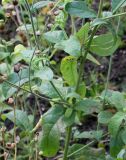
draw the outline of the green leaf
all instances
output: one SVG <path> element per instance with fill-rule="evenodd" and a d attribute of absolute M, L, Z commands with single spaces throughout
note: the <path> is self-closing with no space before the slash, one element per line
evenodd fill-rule
<path fill-rule="evenodd" d="M 74 138 L 81 139 L 85 138 L 88 139 L 95 139 L 93 138 L 98 139 L 100 139 L 102 137 L 103 131 L 99 130 L 100 131 L 96 131 L 92 130 L 93 131 L 85 131 L 81 133 L 77 134 L 76 133 L 75 131 Z"/>
<path fill-rule="evenodd" d="M 59 148 L 59 140 L 60 136 L 58 128 L 56 124 L 59 119 L 60 119 L 64 112 L 64 108 L 59 106 L 54 106 L 56 107 L 52 107 L 49 111 L 45 113 L 42 119 L 43 132 L 41 141 L 41 145 L 40 146 L 44 156 L 48 157 L 52 157 L 55 156 Z"/>
<path fill-rule="evenodd" d="M 73 155 L 69 157 L 69 155 L 70 155 L 83 147 L 85 145 L 79 144 L 76 144 L 72 145 L 69 149 L 68 155 L 69 159 L 70 160 L 106 160 L 105 155 L 104 149 L 98 148 L 100 149 L 96 149 L 88 147 L 87 147 L 81 150 L 75 154 L 73 154 Z"/>
<path fill-rule="evenodd" d="M 38 87 L 38 91 L 42 94 L 45 94 L 43 95 L 47 96 L 51 98 L 59 98 L 59 95 L 58 94 L 50 83 L 49 81 L 42 81 L 42 82 L 41 86 Z M 63 82 L 57 79 L 53 79 L 52 81 L 55 85 L 56 87 L 60 92 L 63 96 L 64 98 L 67 94 L 68 87 L 67 89 L 67 87 L 63 87 Z"/>
<path fill-rule="evenodd" d="M 10 53 L 9 52 L 1 51 L 0 52 L 0 61 L 4 59 L 10 55 Z"/>
<path fill-rule="evenodd" d="M 101 105 L 99 101 L 98 100 L 88 99 L 83 99 L 85 100 L 81 100 L 81 101 L 76 103 L 74 107 L 75 109 L 75 110 L 84 112 L 86 114 L 91 114 L 95 112 L 98 113 L 100 111 Z"/>
<path fill-rule="evenodd" d="M 28 77 L 29 73 L 29 69 L 23 69 L 19 72 L 19 76 L 17 73 L 14 73 L 10 74 L 7 80 L 12 83 L 18 86 L 20 85 L 21 87 L 24 83 L 28 82 L 29 78 Z M 13 87 L 14 86 L 12 86 L 5 82 L 3 82 L 2 87 L 3 95 L 4 95 L 6 99 L 12 96 L 18 89 Z M 32 80 L 33 76 L 31 73 L 31 78 Z"/>
<path fill-rule="evenodd" d="M 110 140 L 110 152 L 111 156 L 116 158 L 119 153 L 124 146 L 124 144 L 121 137 L 121 132 L 123 131 L 120 131 L 118 135 L 114 137 L 112 136 Z"/>
<path fill-rule="evenodd" d="M 77 92 L 82 98 L 84 98 L 86 93 L 86 86 L 84 82 L 82 82 L 79 86 Z"/>
<path fill-rule="evenodd" d="M 75 57 L 71 56 L 69 56 L 65 57 L 63 60 L 62 58 L 60 69 L 63 76 L 63 77 L 70 86 L 75 86 L 77 83 L 78 78 L 77 67 L 77 61 Z"/>
<path fill-rule="evenodd" d="M 64 117 L 63 115 L 63 120 L 65 124 L 67 127 L 73 125 L 75 123 L 75 119 L 76 113 L 75 111 L 72 111 L 71 115 L 70 113 L 69 116 L 66 116 L 67 113 L 65 113 Z M 67 112 L 67 111 L 66 110 L 66 112 Z"/>
<path fill-rule="evenodd" d="M 108 124 L 113 115 L 111 112 L 107 111 L 101 111 L 98 115 L 98 122 L 104 124 Z"/>
<path fill-rule="evenodd" d="M 121 112 L 117 112 L 110 120 L 108 125 L 108 129 L 111 135 L 114 137 L 116 136 L 120 128 L 120 126 L 122 123 L 122 122 L 125 118 L 125 113 Z"/>
<path fill-rule="evenodd" d="M 100 64 L 97 59 L 90 54 L 88 52 L 87 58 L 88 60 L 98 65 L 100 65 Z"/>
<path fill-rule="evenodd" d="M 90 28 L 90 23 L 88 22 L 83 26 L 82 26 L 78 32 L 77 31 L 76 35 L 79 40 L 81 44 L 83 44 L 87 41 L 88 37 L 88 35 Z"/>
<path fill-rule="evenodd" d="M 16 125 L 22 129 L 25 130 L 29 130 L 29 132 L 32 128 L 32 124 L 30 124 L 27 113 L 23 111 L 19 110 L 16 109 L 16 113 L 15 111 L 16 115 Z M 14 122 L 14 111 L 12 111 L 6 114 L 5 115 L 8 119 Z"/>
<path fill-rule="evenodd" d="M 41 69 L 41 70 L 36 71 L 34 77 L 39 78 L 43 80 L 46 80 L 51 81 L 53 78 L 53 72 L 49 67 L 45 66 L 42 68 Z"/>
<path fill-rule="evenodd" d="M 58 43 L 64 40 L 65 38 L 63 31 L 59 30 L 57 31 L 51 31 L 44 33 L 44 38 L 48 41 L 52 43 Z"/>
<path fill-rule="evenodd" d="M 120 38 L 117 38 L 117 40 L 115 44 L 115 39 L 114 39 L 112 34 L 110 33 L 106 33 L 108 34 L 98 35 L 100 36 L 95 36 L 92 41 L 91 48 L 90 46 L 90 51 L 100 56 L 108 56 L 114 53 L 119 46 L 120 44 Z"/>
<path fill-rule="evenodd" d="M 124 128 L 121 133 L 121 137 L 124 144 L 126 144 L 126 128 Z"/>
<path fill-rule="evenodd" d="M 34 4 L 33 5 L 31 9 L 32 9 L 32 8 L 37 10 L 42 8 L 48 5 L 51 1 L 41 1 L 39 2 L 38 2 Z"/>
<path fill-rule="evenodd" d="M 87 2 L 81 1 L 76 1 L 72 2 L 67 3 L 66 7 L 65 5 L 65 10 L 71 15 L 83 18 L 92 18 L 96 17 L 96 16 L 95 12 L 91 9 L 89 9 L 86 3 Z"/>
<path fill-rule="evenodd" d="M 105 99 L 106 103 L 110 104 L 110 105 L 115 107 L 118 111 L 122 111 L 124 108 L 126 104 L 126 102 L 123 94 L 117 91 L 108 90 L 105 96 L 104 93 L 105 95 L 104 91 L 102 95 L 104 99 L 104 95 L 105 97 Z"/>
<path fill-rule="evenodd" d="M 121 6 L 122 6 L 125 1 L 126 0 L 112 0 L 112 10 L 114 14 Z"/>
<path fill-rule="evenodd" d="M 111 94 L 113 95 L 110 97 L 110 103 L 115 106 L 118 110 L 122 110 L 125 106 L 126 105 L 125 101 L 124 96 L 123 94 L 117 91 L 115 91 Z"/>
<path fill-rule="evenodd" d="M 80 51 L 81 47 L 80 43 L 76 37 L 77 36 L 69 36 L 71 37 L 67 40 L 64 40 L 58 43 L 56 43 L 54 47 L 58 49 L 63 50 L 67 53 L 73 56 L 78 57 L 80 56 Z"/>
<path fill-rule="evenodd" d="M 14 48 L 14 51 L 11 55 L 11 59 L 13 63 L 14 64 L 15 64 L 23 59 L 22 52 L 23 51 L 27 50 L 26 49 L 23 45 L 20 44 L 18 45 Z"/>

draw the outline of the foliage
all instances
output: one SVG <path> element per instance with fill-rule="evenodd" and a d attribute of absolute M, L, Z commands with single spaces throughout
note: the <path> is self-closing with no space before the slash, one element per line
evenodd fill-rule
<path fill-rule="evenodd" d="M 84 71 L 85 62 L 88 60 L 96 66 L 100 65 L 99 58 L 112 56 L 121 44 L 121 38 L 118 34 L 119 24 L 118 17 L 126 14 L 122 9 L 125 5 L 125 0 L 112 0 L 111 7 L 112 12 L 106 12 L 102 11 L 104 0 L 100 0 L 98 14 L 92 7 L 92 1 L 79 1 L 70 0 L 48 1 L 37 1 L 19 0 L 21 1 L 2 0 L 2 11 L 0 14 L 0 33 L 4 31 L 8 21 L 11 20 L 16 24 L 17 33 L 14 33 L 14 37 L 10 37 L 9 40 L 0 39 L 0 123 L 1 127 L 0 132 L 0 157 L 7 154 L 9 159 L 34 159 L 60 157 L 64 160 L 83 160 L 122 160 L 126 154 L 125 150 L 126 140 L 125 136 L 126 132 L 126 100 L 125 93 L 108 89 L 108 80 L 105 89 L 101 94 L 101 89 L 95 89 L 90 85 L 88 86 L 85 79 L 86 75 Z M 85 130 L 81 132 L 77 130 L 77 126 L 86 122 L 89 117 L 96 117 L 98 125 L 93 130 L 89 125 L 90 130 Z M 109 151 L 106 156 L 105 151 L 105 147 L 102 141 L 106 141 L 108 134 L 110 138 Z M 85 139 L 88 139 L 89 144 L 79 144 L 80 140 L 86 143 Z M 89 93 L 89 86 L 90 90 L 96 90 L 95 94 L 91 97 L 91 92 Z M 82 24 L 80 27 L 75 23 L 82 20 Z M 98 144 L 97 149 L 89 146 L 94 144 Z M 62 58 L 56 61 L 55 56 L 60 55 Z M 105 33 L 98 32 L 105 27 Z M 34 102 L 29 99 L 34 96 Z M 11 128 L 8 129 L 8 123 Z M 42 102 L 43 108 L 40 107 Z M 74 128 L 76 133 L 73 134 Z M 3 127 L 7 126 L 7 130 Z M 49 105 L 45 106 L 46 102 Z"/>

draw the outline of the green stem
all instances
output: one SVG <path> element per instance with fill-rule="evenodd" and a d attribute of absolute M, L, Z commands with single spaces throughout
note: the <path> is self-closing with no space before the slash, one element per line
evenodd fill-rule
<path fill-rule="evenodd" d="M 126 12 L 122 12 L 124 13 L 121 13 L 110 16 L 103 18 L 101 19 L 106 20 L 111 19 L 116 17 L 120 17 L 121 16 L 126 15 Z"/>
<path fill-rule="evenodd" d="M 99 8 L 97 17 L 100 18 L 101 16 L 103 3 L 104 0 L 100 0 Z"/>
<path fill-rule="evenodd" d="M 59 104 L 69 106 L 70 108 L 70 105 L 68 103 L 56 101 L 52 99 L 44 97 L 36 93 L 31 92 L 31 91 L 26 89 L 22 87 L 20 87 L 6 80 L 4 80 L 4 82 L 15 88 L 20 89 L 26 92 L 34 95 L 38 97 L 39 98 L 52 102 L 56 103 L 54 104 Z"/>
<path fill-rule="evenodd" d="M 80 63 L 80 67 L 78 79 L 76 87 L 76 92 L 78 90 L 80 82 L 82 77 L 83 71 L 83 67 L 85 63 L 88 53 L 89 50 L 94 36 L 97 30 L 98 26 L 95 26 L 92 32 L 91 36 L 87 45 L 87 47 L 84 55 L 81 59 Z M 82 46 L 81 52 L 83 52 L 83 48 Z"/>
<path fill-rule="evenodd" d="M 65 147 L 64 153 L 63 160 L 67 160 L 67 157 L 69 145 L 70 138 L 71 136 L 72 126 L 71 126 L 67 128 L 67 134 L 66 138 Z"/>
<path fill-rule="evenodd" d="M 39 51 L 39 46 L 36 33 L 33 19 L 32 15 L 29 4 L 27 0 L 25 0 L 26 4 L 30 17 L 32 27 L 34 35 L 36 45 Z"/>

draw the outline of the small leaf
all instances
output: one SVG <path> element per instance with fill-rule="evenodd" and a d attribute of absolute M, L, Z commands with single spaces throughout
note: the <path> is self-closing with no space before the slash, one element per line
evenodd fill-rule
<path fill-rule="evenodd" d="M 81 1 L 76 1 L 72 2 L 67 3 L 66 7 L 65 5 L 65 10 L 71 15 L 83 18 L 92 18 L 96 17 L 96 16 L 95 12 L 91 9 L 89 9 L 86 3 L 87 2 Z"/>
<path fill-rule="evenodd" d="M 44 38 L 48 41 L 52 43 L 59 43 L 59 42 L 64 40 L 65 38 L 63 31 L 57 30 L 59 31 L 51 31 L 44 33 Z"/>
<path fill-rule="evenodd" d="M 111 135 L 115 137 L 117 134 L 119 130 L 120 126 L 122 123 L 122 122 L 125 118 L 125 113 L 121 112 L 117 112 L 110 120 L 108 125 L 108 129 Z"/>
<path fill-rule="evenodd" d="M 53 46 L 58 49 L 63 50 L 67 53 L 73 56 L 78 57 L 80 56 L 80 51 L 81 47 L 80 43 L 76 37 L 77 36 L 72 36 L 67 40 L 62 41 L 58 43 L 55 44 L 57 45 Z"/>
<path fill-rule="evenodd" d="M 59 106 L 54 106 L 56 107 L 52 107 L 49 111 L 45 113 L 42 119 L 43 132 L 41 142 L 40 147 L 42 151 L 44 156 L 48 157 L 52 157 L 55 156 L 59 148 L 59 139 L 60 137 L 58 128 L 56 124 L 59 119 L 60 119 L 64 112 L 64 108 Z"/>
<path fill-rule="evenodd" d="M 33 4 L 32 8 L 38 10 L 48 5 L 51 1 L 47 1 L 49 0 L 45 1 L 41 1 L 34 4 Z"/>
<path fill-rule="evenodd" d="M 86 93 L 86 86 L 84 82 L 82 82 L 79 86 L 77 92 L 82 98 L 84 98 Z"/>
<path fill-rule="evenodd" d="M 69 118 L 71 115 L 73 111 L 73 109 L 71 108 L 67 108 L 65 113 L 65 117 Z"/>
<path fill-rule="evenodd" d="M 45 66 L 40 70 L 36 71 L 34 77 L 39 78 L 43 80 L 46 80 L 51 81 L 53 78 L 53 72 L 49 67 Z"/>
<path fill-rule="evenodd" d="M 102 137 L 103 131 L 99 130 L 101 131 L 97 131 L 91 130 L 93 131 L 85 131 L 81 133 L 77 134 L 75 132 L 74 138 L 83 139 L 83 138 L 90 139 L 95 139 L 93 138 L 98 139 L 100 139 Z"/>
<path fill-rule="evenodd" d="M 87 22 L 84 26 L 82 26 L 78 32 L 77 31 L 76 35 L 79 40 L 81 44 L 82 44 L 86 43 L 84 42 L 87 41 L 89 31 L 90 27 L 90 23 Z"/>
<path fill-rule="evenodd" d="M 77 61 L 75 57 L 71 56 L 69 56 L 65 57 L 61 62 L 61 66 L 60 69 L 63 76 L 63 77 L 70 86 L 75 86 L 77 82 L 78 77 L 77 68 Z"/>
<path fill-rule="evenodd" d="M 90 54 L 88 54 L 87 57 L 88 60 L 98 65 L 100 65 L 100 64 L 97 59 Z"/>

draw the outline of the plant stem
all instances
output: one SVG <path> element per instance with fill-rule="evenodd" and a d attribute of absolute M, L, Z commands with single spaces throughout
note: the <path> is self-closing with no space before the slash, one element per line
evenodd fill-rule
<path fill-rule="evenodd" d="M 101 19 L 106 20 L 111 19 L 116 17 L 120 17 L 121 16 L 126 15 L 126 12 L 122 12 L 124 13 L 121 13 L 110 16 L 103 18 Z"/>
<path fill-rule="evenodd" d="M 27 0 L 25 0 L 26 4 L 30 17 L 32 27 L 34 35 L 36 45 L 39 51 L 39 48 L 40 50 L 39 46 L 36 33 L 33 19 L 32 14 L 30 8 L 30 7 Z"/>
<path fill-rule="evenodd" d="M 84 56 L 82 57 L 80 63 L 80 67 L 78 79 L 76 87 L 76 93 L 79 87 L 80 82 L 82 77 L 83 72 L 83 68 L 87 57 L 88 53 L 89 50 L 94 36 L 97 30 L 98 26 L 95 26 L 93 30 L 88 43 L 86 49 Z M 98 16 L 96 17 L 100 18 L 102 10 L 103 2 L 103 0 L 100 0 L 99 8 L 98 12 Z M 83 52 L 83 45 L 82 43 L 81 52 Z"/>
<path fill-rule="evenodd" d="M 70 106 L 68 103 L 56 101 L 52 99 L 45 97 L 42 96 L 36 93 L 31 92 L 31 91 L 26 89 L 22 87 L 20 87 L 6 80 L 4 80 L 4 82 L 15 88 L 20 89 L 28 93 L 30 93 L 38 97 L 39 98 L 52 102 L 56 103 L 54 104 L 59 104 L 63 105 Z"/>
<path fill-rule="evenodd" d="M 76 92 L 78 90 L 80 82 L 82 77 L 83 71 L 83 67 L 87 57 L 89 49 L 90 49 L 90 46 L 92 42 L 94 36 L 97 30 L 98 26 L 95 26 L 92 32 L 91 36 L 87 45 L 87 47 L 84 55 L 81 59 L 80 63 L 80 67 L 78 79 L 76 87 Z M 82 46 L 81 52 L 83 52 L 83 48 Z"/>
<path fill-rule="evenodd" d="M 67 129 L 67 134 L 66 138 L 65 147 L 64 153 L 63 160 L 67 160 L 68 149 L 69 145 L 70 138 L 71 136 L 72 126 L 68 127 L 67 127 L 66 131 Z"/>
<path fill-rule="evenodd" d="M 98 13 L 97 17 L 100 18 L 101 16 L 103 3 L 104 0 L 100 0 Z"/>

